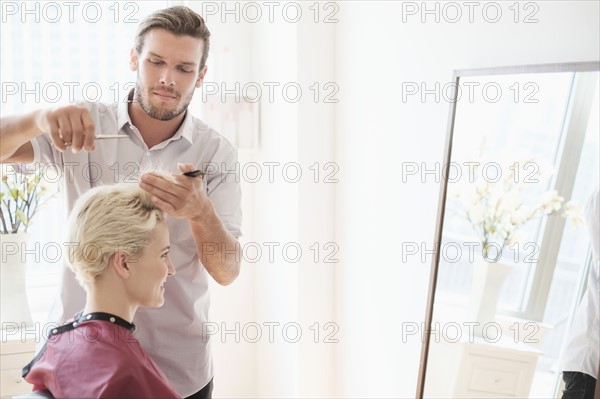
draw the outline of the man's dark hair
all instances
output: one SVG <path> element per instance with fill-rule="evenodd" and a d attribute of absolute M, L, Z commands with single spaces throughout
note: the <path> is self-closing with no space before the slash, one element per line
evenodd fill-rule
<path fill-rule="evenodd" d="M 175 35 L 186 35 L 202 39 L 204 44 L 202 57 L 200 63 L 200 69 L 204 67 L 207 59 L 210 45 L 210 33 L 202 17 L 198 14 L 189 8 L 184 6 L 176 6 L 157 11 L 145 18 L 139 25 L 134 41 L 134 49 L 140 54 L 144 44 L 144 37 L 147 32 L 153 29 L 163 29 Z"/>

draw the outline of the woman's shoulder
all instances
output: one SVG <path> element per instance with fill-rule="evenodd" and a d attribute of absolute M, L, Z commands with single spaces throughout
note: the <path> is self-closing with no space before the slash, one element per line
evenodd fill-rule
<path fill-rule="evenodd" d="M 131 330 L 107 321 L 101 320 L 90 320 L 80 325 L 76 330 L 78 338 L 88 344 L 90 350 L 111 350 L 131 352 L 139 352 L 141 349 L 139 342 L 135 337 L 135 330 Z"/>

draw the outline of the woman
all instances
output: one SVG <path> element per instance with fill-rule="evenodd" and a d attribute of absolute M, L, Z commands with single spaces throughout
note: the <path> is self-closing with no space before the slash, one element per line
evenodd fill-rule
<path fill-rule="evenodd" d="M 163 373 L 141 347 L 134 336 L 135 326 L 132 322 L 138 306 L 159 307 L 164 304 L 164 284 L 175 271 L 169 259 L 169 233 L 164 213 L 155 207 L 149 194 L 134 184 L 118 184 L 91 189 L 77 201 L 68 221 L 69 265 L 87 292 L 86 307 L 68 323 L 52 330 L 43 349 L 23 371 L 24 378 L 34 386 L 34 391 L 48 389 L 54 397 L 69 398 L 129 397 L 158 398 L 180 398 Z"/>

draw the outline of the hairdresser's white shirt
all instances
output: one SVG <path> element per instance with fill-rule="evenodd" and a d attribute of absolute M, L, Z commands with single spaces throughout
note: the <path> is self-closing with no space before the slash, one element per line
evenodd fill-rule
<path fill-rule="evenodd" d="M 124 134 L 131 138 L 96 140 L 96 151 L 73 154 L 70 150 L 63 153 L 53 148 L 47 134 L 32 141 L 35 163 L 53 163 L 62 174 L 70 212 L 77 198 L 91 187 L 125 181 L 136 185 L 141 171 L 158 168 L 170 172 L 177 172 L 177 163 L 190 163 L 209 173 L 204 178 L 205 188 L 212 203 L 226 228 L 236 237 L 241 236 L 241 194 L 239 174 L 235 174 L 237 162 L 237 150 L 224 138 L 188 112 L 180 128 L 173 137 L 151 148 L 145 145 L 138 130 L 132 125 L 127 109 L 127 101 L 116 104 L 82 104 L 89 108 L 96 123 L 96 134 Z M 209 298 L 208 274 L 198 257 L 190 228 L 186 220 L 168 218 L 171 246 L 170 256 L 176 270 L 176 275 L 168 280 L 165 291 L 165 304 L 160 308 L 139 308 L 134 321 L 138 326 L 135 336 L 183 397 L 194 394 L 205 386 L 214 375 L 208 335 L 203 327 L 208 320 Z M 72 271 L 64 266 L 60 297 L 51 312 L 49 321 L 62 323 L 84 308 L 85 292 L 77 282 Z"/>
<path fill-rule="evenodd" d="M 600 327 L 599 323 L 600 311 L 600 263 L 599 259 L 600 253 L 600 202 L 599 193 L 597 189 L 586 205 L 586 222 L 592 244 L 593 254 L 593 262 L 588 277 L 587 289 L 578 309 L 569 333 L 569 339 L 563 357 L 563 371 L 572 371 L 583 372 L 597 379 L 600 355 L 599 350 Z"/>

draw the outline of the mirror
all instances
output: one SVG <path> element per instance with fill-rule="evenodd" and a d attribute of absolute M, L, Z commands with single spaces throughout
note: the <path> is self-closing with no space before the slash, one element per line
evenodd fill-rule
<path fill-rule="evenodd" d="M 599 183 L 599 62 L 456 71 L 451 87 L 450 110 L 435 238 L 436 251 L 432 264 L 417 396 L 429 398 L 451 398 L 560 397 L 561 370 L 560 361 L 574 312 L 584 291 L 591 258 L 590 242 L 585 227 L 576 223 L 588 197 Z"/>

